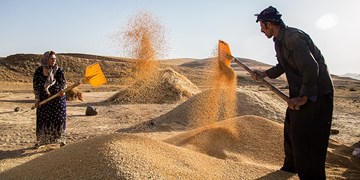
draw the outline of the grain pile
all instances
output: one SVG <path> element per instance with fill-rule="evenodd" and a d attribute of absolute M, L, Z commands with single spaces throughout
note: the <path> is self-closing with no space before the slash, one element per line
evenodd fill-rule
<path fill-rule="evenodd" d="M 214 97 L 214 94 L 219 95 L 217 91 L 213 92 L 211 90 L 207 90 L 195 95 L 183 103 L 179 105 L 167 113 L 160 116 L 148 122 L 142 123 L 127 130 L 132 131 L 152 131 L 161 130 L 165 131 L 178 130 L 185 130 L 200 127 L 198 124 L 194 124 L 193 122 L 208 122 L 206 125 L 214 123 L 214 121 L 209 121 L 209 119 L 214 117 L 214 111 L 223 112 L 226 106 L 214 105 L 216 103 L 216 99 L 211 100 L 209 97 Z M 233 117 L 247 115 L 256 115 L 278 122 L 283 122 L 285 114 L 286 105 L 279 101 L 278 101 L 263 93 L 255 92 L 248 90 L 236 89 L 236 101 L 233 105 L 237 108 Z M 218 115 L 216 121 L 220 121 L 228 118 L 225 113 L 217 113 Z M 222 98 L 227 96 L 220 94 Z M 208 106 L 205 109 L 204 106 Z M 214 109 L 215 106 L 218 109 Z"/>
<path fill-rule="evenodd" d="M 152 83 L 145 83 L 141 81 L 138 81 L 125 89 L 120 91 L 108 99 L 107 101 L 116 104 L 150 104 L 155 103 L 159 104 L 168 103 L 175 103 L 181 101 L 183 101 L 200 92 L 200 90 L 190 81 L 184 76 L 178 73 L 170 68 L 166 69 L 160 70 L 156 81 L 152 81 Z"/>
<path fill-rule="evenodd" d="M 66 100 L 69 101 L 74 101 L 79 100 L 83 101 L 83 95 L 82 90 L 76 87 L 66 92 Z"/>
<path fill-rule="evenodd" d="M 283 125 L 271 121 L 267 119 L 256 116 L 242 116 L 229 119 L 205 126 L 189 131 L 168 139 L 165 141 L 172 144 L 183 147 L 221 159 L 229 159 L 242 162 L 250 161 L 257 164 L 266 164 L 280 166 L 282 163 L 284 155 L 283 152 L 283 138 L 282 140 L 283 133 L 282 129 Z"/>
<path fill-rule="evenodd" d="M 170 137 L 163 141 L 148 138 L 145 133 L 141 136 L 134 134 L 125 134 L 119 133 L 107 135 L 101 135 L 68 145 L 52 151 L 6 171 L 0 173 L 0 179 L 50 179 L 98 179 L 260 179 L 299 179 L 296 175 L 278 170 L 282 163 L 283 154 L 282 147 L 282 131 L 283 125 L 257 116 L 242 116 L 208 125 Z M 351 157 L 351 148 L 338 143 L 330 142 L 326 166 L 326 171 L 328 179 L 357 179 L 360 174 L 360 160 Z"/>
<path fill-rule="evenodd" d="M 287 106 L 286 102 L 280 101 L 268 95 L 261 92 L 257 92 L 243 89 L 237 89 L 236 93 L 237 99 L 237 115 L 235 116 L 250 115 L 255 115 L 259 116 L 278 122 L 283 123 L 285 118 L 285 113 Z"/>
<path fill-rule="evenodd" d="M 5 172 L 0 175 L 0 179 L 26 179 L 30 178 L 43 179 L 51 178 L 56 179 L 151 179 L 237 179 L 241 178 L 250 179 L 265 177 L 277 168 L 280 163 L 280 155 L 277 148 L 267 148 L 271 146 L 280 147 L 281 126 L 262 118 L 256 117 L 243 117 L 224 121 L 220 124 L 206 127 L 168 139 L 174 145 L 144 137 L 126 134 L 120 134 L 104 135 L 78 142 L 50 152 Z M 286 173 L 280 172 L 270 176 L 282 178 L 293 176 Z M 265 132 L 270 132 L 268 136 L 262 137 Z M 253 143 L 259 140 L 265 140 L 258 144 Z M 232 146 L 228 143 L 241 143 Z M 255 153 L 263 153 L 259 157 Z M 206 152 L 208 147 L 210 152 Z"/>

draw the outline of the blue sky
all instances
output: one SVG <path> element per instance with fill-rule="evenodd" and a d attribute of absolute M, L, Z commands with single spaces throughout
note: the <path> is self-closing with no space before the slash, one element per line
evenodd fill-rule
<path fill-rule="evenodd" d="M 62 0 L 0 0 L 0 56 L 5 57 L 12 54 L 21 53 L 31 53 L 40 54 L 48 50 L 53 50 L 59 53 L 83 53 L 101 55 L 124 57 L 124 53 L 118 50 L 111 37 L 115 33 L 124 29 L 128 20 L 139 12 L 146 10 L 156 16 L 167 32 L 168 45 L 170 49 L 166 58 L 206 58 L 212 55 L 213 50 L 216 46 L 219 38 L 229 43 L 234 56 L 254 59 L 266 63 L 276 65 L 275 53 L 272 40 L 266 38 L 260 31 L 259 24 L 255 23 L 255 18 L 254 14 L 259 12 L 270 5 L 276 7 L 283 15 L 283 19 L 288 26 L 300 28 L 310 35 L 325 57 L 331 73 L 340 75 L 349 72 L 360 73 L 360 48 L 358 44 L 360 40 L 360 23 L 356 22 L 357 13 L 360 6 L 360 0 L 304 0 L 300 1 L 290 0 L 226 0 L 222 1 L 216 0 L 183 0 L 179 1 L 159 0 Z"/>

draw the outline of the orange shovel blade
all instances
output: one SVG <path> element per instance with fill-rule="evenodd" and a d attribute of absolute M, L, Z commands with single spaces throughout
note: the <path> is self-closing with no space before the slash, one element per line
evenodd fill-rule
<path fill-rule="evenodd" d="M 86 67 L 85 75 L 85 79 L 91 86 L 96 87 L 105 84 L 107 81 L 101 69 L 99 64 L 97 63 L 90 65 Z"/>
<path fill-rule="evenodd" d="M 233 57 L 232 57 L 229 45 L 225 42 L 221 40 L 219 40 L 218 47 L 218 57 L 219 61 L 224 63 L 226 65 L 230 67 L 230 64 Z"/>

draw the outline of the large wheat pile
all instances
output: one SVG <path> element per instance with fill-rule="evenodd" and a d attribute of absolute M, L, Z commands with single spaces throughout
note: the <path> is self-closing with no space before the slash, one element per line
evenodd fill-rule
<path fill-rule="evenodd" d="M 107 101 L 112 103 L 119 104 L 137 104 L 139 103 L 146 104 L 159 103 L 157 104 L 168 103 L 174 103 L 185 100 L 200 92 L 200 90 L 190 81 L 184 76 L 169 68 L 159 72 L 157 78 L 150 81 L 138 81 L 133 84 L 125 89 L 120 91 L 108 99 Z"/>
<path fill-rule="evenodd" d="M 216 124 L 171 138 L 164 142 L 135 135 L 121 134 L 104 135 L 78 142 L 50 152 L 12 169 L 0 175 L 0 179 L 26 179 L 30 178 L 45 179 L 51 178 L 56 179 L 159 179 L 220 179 L 259 178 L 273 171 L 280 163 L 282 154 L 277 153 L 279 149 L 270 148 L 270 146 L 281 147 L 281 126 L 262 118 L 256 117 L 246 117 L 229 120 L 220 124 Z M 269 136 L 261 137 L 266 131 L 271 131 Z M 253 144 L 255 140 L 261 140 L 262 144 Z M 287 173 L 280 173 L 277 177 L 285 177 Z M 254 161 L 264 163 L 256 165 Z M 256 153 L 264 153 L 257 157 Z M 233 143 L 241 143 L 237 145 Z"/>
<path fill-rule="evenodd" d="M 103 135 L 92 138 L 57 149 L 0 174 L 0 179 L 46 179 L 50 178 L 55 179 L 260 179 L 299 179 L 296 175 L 277 170 L 281 167 L 283 160 L 283 139 L 282 131 L 283 125 L 258 116 L 242 116 L 207 125 L 193 130 L 185 132 L 161 141 L 133 134 L 117 134 Z M 360 174 L 360 160 L 350 157 L 351 148 L 331 142 L 329 148 L 327 163 L 327 178 L 332 179 L 356 179 Z"/>
<path fill-rule="evenodd" d="M 225 92 L 208 90 L 197 94 L 168 112 L 148 122 L 143 123 L 122 131 L 141 132 L 162 130 L 163 131 L 180 130 L 188 130 L 210 124 L 229 118 L 246 115 L 257 115 L 271 120 L 277 122 L 283 122 L 285 115 L 286 104 L 276 100 L 265 94 L 248 90 L 236 89 L 236 102 L 229 101 Z M 227 108 L 228 106 L 222 105 L 231 102 L 235 107 L 235 114 L 229 114 Z"/>

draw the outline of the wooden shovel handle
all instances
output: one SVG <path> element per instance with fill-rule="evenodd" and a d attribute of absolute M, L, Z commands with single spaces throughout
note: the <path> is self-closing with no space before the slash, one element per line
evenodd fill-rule
<path fill-rule="evenodd" d="M 281 91 L 266 80 L 263 78 L 261 78 L 260 81 L 265 85 L 272 91 L 276 94 L 282 99 L 287 102 L 291 101 L 290 100 L 290 98 Z M 233 56 L 234 61 L 244 68 L 247 71 L 252 74 L 253 73 L 255 72 L 247 66 L 241 62 L 240 61 L 240 60 L 234 57 Z"/>
<path fill-rule="evenodd" d="M 40 102 L 39 105 L 40 106 L 46 103 L 47 103 L 55 98 L 59 96 L 59 95 L 57 92 L 56 94 Z M 64 93 L 80 85 L 81 83 L 82 82 L 77 82 L 79 83 L 76 83 L 68 87 L 64 90 L 63 91 Z M 35 105 L 31 107 L 32 110 L 38 107 L 35 106 Z"/>

